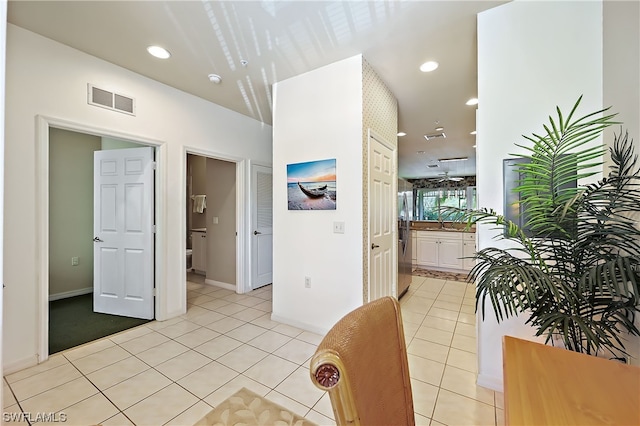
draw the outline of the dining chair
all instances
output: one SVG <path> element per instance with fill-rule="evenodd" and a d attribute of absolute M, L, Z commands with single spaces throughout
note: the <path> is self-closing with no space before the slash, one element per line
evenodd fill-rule
<path fill-rule="evenodd" d="M 347 314 L 333 326 L 321 342 L 311 360 L 310 373 L 313 383 L 319 388 L 328 392 L 337 425 L 415 425 L 415 421 L 407 355 L 400 306 L 397 300 L 391 297 L 383 297 L 359 307 Z"/>

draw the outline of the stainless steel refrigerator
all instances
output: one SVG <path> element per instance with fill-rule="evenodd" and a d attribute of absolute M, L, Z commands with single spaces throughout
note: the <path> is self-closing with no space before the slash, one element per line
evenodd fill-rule
<path fill-rule="evenodd" d="M 406 293 L 412 280 L 412 247 L 410 225 L 413 218 L 413 193 L 412 184 L 400 178 L 398 181 L 398 264 L 397 291 L 398 299 Z"/>

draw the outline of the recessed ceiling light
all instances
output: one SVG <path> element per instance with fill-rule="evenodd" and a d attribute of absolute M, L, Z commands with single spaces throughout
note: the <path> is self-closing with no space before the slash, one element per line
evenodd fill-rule
<path fill-rule="evenodd" d="M 398 131 L 397 136 L 400 137 L 406 136 L 406 133 L 404 132 L 399 132 Z"/>
<path fill-rule="evenodd" d="M 469 99 L 466 103 L 466 105 L 477 105 L 478 103 L 478 99 L 476 98 L 473 98 Z"/>
<path fill-rule="evenodd" d="M 148 53 L 157 58 L 164 59 L 168 59 L 171 55 L 165 48 L 158 46 L 148 46 L 147 49 Z"/>
<path fill-rule="evenodd" d="M 432 61 L 427 61 L 420 66 L 420 71 L 425 72 L 429 72 L 433 71 L 438 68 L 439 65 L 438 62 Z"/>
<path fill-rule="evenodd" d="M 420 150 L 422 151 L 417 151 L 417 154 L 425 154 L 425 151 L 424 151 Z"/>
<path fill-rule="evenodd" d="M 476 135 L 477 133 L 475 130 L 469 133 L 472 135 Z"/>
<path fill-rule="evenodd" d="M 443 131 L 444 129 L 444 127 L 440 126 L 438 127 L 436 127 L 435 130 L 438 131 Z"/>
<path fill-rule="evenodd" d="M 222 77 L 216 74 L 209 74 L 208 77 L 209 80 L 213 83 L 217 84 L 221 83 Z"/>

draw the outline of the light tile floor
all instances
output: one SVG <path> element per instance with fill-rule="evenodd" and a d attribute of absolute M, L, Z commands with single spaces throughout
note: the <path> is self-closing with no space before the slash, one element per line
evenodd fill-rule
<path fill-rule="evenodd" d="M 321 425 L 335 425 L 328 396 L 313 386 L 309 377 L 308 362 L 322 336 L 270 320 L 271 285 L 243 295 L 203 284 L 201 277 L 190 274 L 188 284 L 188 311 L 184 316 L 167 321 L 150 323 L 52 356 L 44 363 L 6 376 L 4 382 L 3 420 L 19 424 L 48 424 L 37 420 L 38 413 L 58 413 L 49 421 L 64 420 L 66 425 L 191 425 L 222 401 L 243 386 L 280 404 Z M 502 395 L 476 385 L 476 349 L 473 287 L 465 283 L 414 276 L 409 291 L 401 300 L 417 425 L 504 425 Z M 32 421 L 18 421 L 20 413 L 28 413 Z"/>

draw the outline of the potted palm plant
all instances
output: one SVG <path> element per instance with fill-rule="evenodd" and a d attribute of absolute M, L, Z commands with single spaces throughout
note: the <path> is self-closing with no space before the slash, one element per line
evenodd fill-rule
<path fill-rule="evenodd" d="M 524 160 L 517 165 L 520 181 L 515 190 L 527 219 L 525 224 L 519 225 L 492 210 L 459 211 L 460 219 L 471 225 L 481 223 L 504 226 L 504 232 L 499 237 L 515 242 L 515 248 L 486 247 L 475 254 L 476 264 L 469 274 L 469 280 L 475 282 L 477 287 L 476 310 L 489 299 L 498 321 L 524 313 L 538 336 L 546 336 L 546 343 L 561 340 L 567 349 L 589 354 L 610 353 L 616 358 L 627 354 L 621 334 L 640 335 L 640 331 L 634 321 L 639 310 L 640 258 L 640 230 L 636 221 L 640 220 L 640 182 L 637 157 L 634 153 L 633 142 L 626 133 L 614 136 L 614 143 L 609 152 L 613 164 L 605 178 L 586 184 L 574 183 L 595 176 L 594 167 L 601 165 L 605 149 L 592 143 L 607 127 L 616 124 L 606 108 L 579 118 L 573 117 L 582 99 L 578 99 L 569 114 L 565 116 L 557 107 L 557 118 L 550 117 L 541 135 L 524 136 L 529 144 L 518 145 L 527 153 L 515 156 Z"/>

